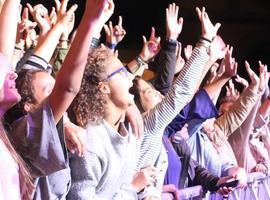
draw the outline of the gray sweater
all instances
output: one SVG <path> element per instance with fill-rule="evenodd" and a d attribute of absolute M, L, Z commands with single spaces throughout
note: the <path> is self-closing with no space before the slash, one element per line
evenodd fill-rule
<path fill-rule="evenodd" d="M 131 184 L 135 171 L 136 164 L 138 160 L 140 145 L 139 140 L 138 142 L 132 133 L 131 135 L 131 129 L 127 130 L 123 124 L 120 124 L 120 133 L 127 136 L 122 136 L 116 131 L 104 120 L 100 125 L 89 124 L 87 127 L 87 152 L 84 157 L 72 156 L 70 159 L 70 164 L 72 180 L 71 188 L 67 198 L 72 200 L 79 199 L 123 199 L 127 200 L 132 199 L 137 199 L 137 194 Z"/>

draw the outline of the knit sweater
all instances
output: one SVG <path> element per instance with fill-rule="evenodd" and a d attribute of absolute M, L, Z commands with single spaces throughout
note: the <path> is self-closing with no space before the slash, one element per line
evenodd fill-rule
<path fill-rule="evenodd" d="M 133 199 L 137 199 L 137 195 L 135 190 L 131 185 L 132 180 L 135 173 L 135 169 L 139 154 L 140 143 L 130 131 L 130 129 L 127 130 L 122 122 L 120 125 L 119 133 L 114 129 L 104 120 L 99 125 L 89 124 L 87 127 L 87 151 L 84 157 L 72 156 L 70 158 L 70 163 L 72 182 L 71 188 L 69 193 L 67 199 L 93 200 L 94 199 L 121 199 L 126 200 Z"/>
<path fill-rule="evenodd" d="M 175 117 L 179 112 L 191 99 L 196 89 L 197 83 L 200 78 L 203 71 L 203 68 L 209 58 L 209 56 L 201 50 L 199 48 L 195 48 L 190 58 L 187 62 L 177 78 L 174 85 L 173 85 L 168 93 L 162 101 L 152 109 L 150 111 L 143 114 L 144 126 L 144 136 L 141 147 L 139 161 L 137 167 L 139 169 L 150 165 L 154 165 L 161 151 L 162 147 L 162 139 L 163 133 L 166 127 Z M 155 184 L 161 192 L 160 183 Z"/>

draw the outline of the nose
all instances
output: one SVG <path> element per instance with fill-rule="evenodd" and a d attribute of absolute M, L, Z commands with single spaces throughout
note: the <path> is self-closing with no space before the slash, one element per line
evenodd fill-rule
<path fill-rule="evenodd" d="M 9 74 L 11 80 L 12 79 L 16 80 L 18 76 L 16 72 L 15 74 L 15 71 L 11 71 Z"/>

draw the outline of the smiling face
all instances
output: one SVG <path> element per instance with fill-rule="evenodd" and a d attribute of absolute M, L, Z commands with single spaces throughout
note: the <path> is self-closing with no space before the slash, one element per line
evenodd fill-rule
<path fill-rule="evenodd" d="M 0 97 L 1 97 L 0 102 L 0 107 L 1 111 L 5 112 L 6 111 L 18 102 L 20 101 L 21 97 L 16 88 L 16 84 L 15 81 L 17 77 L 17 74 L 12 70 L 10 70 L 7 74 L 5 78 L 3 86 L 1 90 L 0 91 L 1 92 Z"/>
<path fill-rule="evenodd" d="M 164 97 L 160 92 L 156 90 L 148 83 L 142 79 L 139 79 L 137 82 L 137 86 L 139 90 L 140 100 L 142 106 L 144 110 L 144 111 L 148 111 L 153 108 L 159 103 L 161 102 Z"/>

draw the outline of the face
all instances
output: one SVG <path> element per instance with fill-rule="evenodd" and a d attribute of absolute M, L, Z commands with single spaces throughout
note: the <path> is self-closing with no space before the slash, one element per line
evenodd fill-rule
<path fill-rule="evenodd" d="M 54 86 L 55 82 L 54 78 L 49 74 L 46 72 L 37 72 L 35 75 L 35 77 L 32 83 L 34 90 L 34 96 L 37 102 L 35 105 L 31 105 L 35 107 L 39 105 L 50 95 Z"/>
<path fill-rule="evenodd" d="M 145 111 L 148 111 L 153 108 L 159 103 L 161 102 L 164 97 L 163 95 L 152 87 L 152 86 L 142 79 L 141 78 L 138 82 L 138 86 L 139 90 L 140 98 L 142 106 Z"/>
<path fill-rule="evenodd" d="M 6 111 L 18 102 L 20 101 L 21 97 L 18 92 L 16 88 L 16 84 L 15 81 L 17 77 L 17 74 L 12 70 L 10 70 L 7 74 L 5 78 L 3 86 L 0 92 L 1 92 L 0 97 L 0 104 L 1 110 L 2 110 Z"/>
<path fill-rule="evenodd" d="M 124 110 L 128 108 L 129 106 L 134 104 L 134 97 L 133 95 L 129 93 L 129 90 L 132 86 L 132 80 L 134 79 L 134 75 L 133 75 L 127 71 L 126 70 L 120 60 L 112 56 L 108 65 L 107 71 L 107 75 L 108 83 L 107 81 L 109 91 L 108 93 L 110 101 L 117 107 Z"/>

